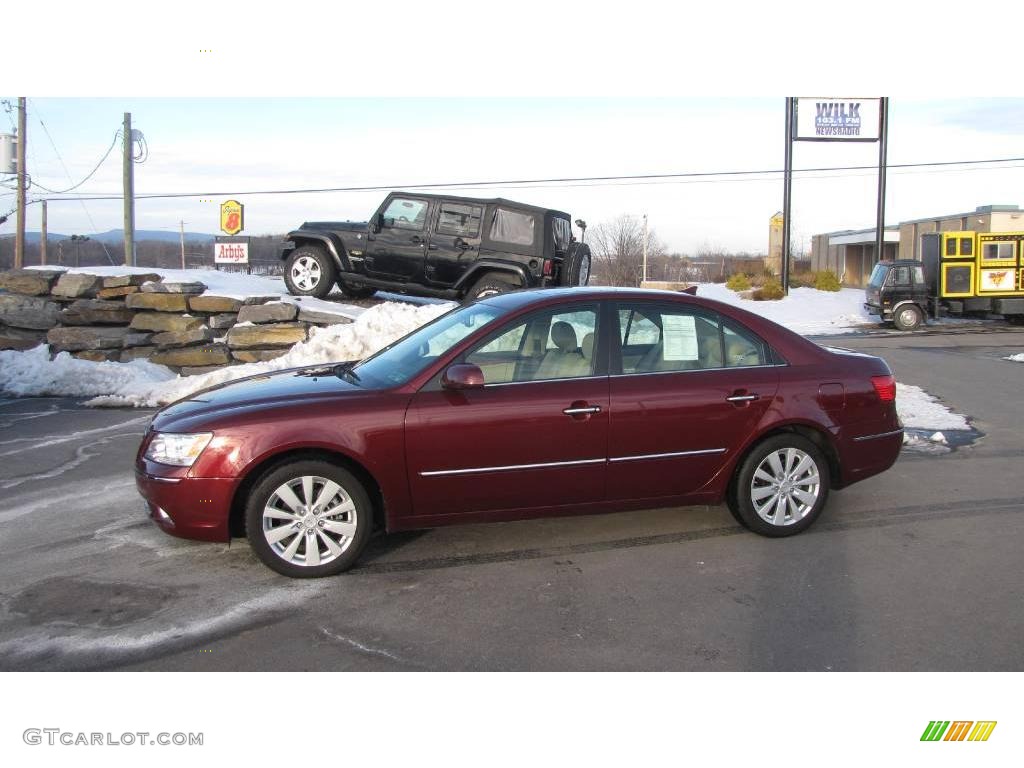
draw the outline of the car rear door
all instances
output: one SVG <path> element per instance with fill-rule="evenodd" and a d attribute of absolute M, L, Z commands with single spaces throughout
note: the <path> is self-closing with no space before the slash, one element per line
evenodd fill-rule
<path fill-rule="evenodd" d="M 625 301 L 617 303 L 618 332 L 612 336 L 610 396 L 608 500 L 646 499 L 684 496 L 698 491 L 710 481 L 750 437 L 774 399 L 779 384 L 778 369 L 772 365 L 768 346 L 749 330 L 702 308 L 673 302 Z"/>
<path fill-rule="evenodd" d="M 438 202 L 427 251 L 426 278 L 428 283 L 443 287 L 453 286 L 458 281 L 477 257 L 481 240 L 481 225 L 484 209 L 483 205 L 465 201 L 443 200 Z"/>
<path fill-rule="evenodd" d="M 406 416 L 406 456 L 415 516 L 441 516 L 532 509 L 600 501 L 604 499 L 609 416 L 607 362 L 594 353 L 597 331 L 598 303 L 541 311 L 511 322 L 460 358 L 481 368 L 487 383 L 481 390 L 446 391 L 436 380 L 414 395 Z"/>

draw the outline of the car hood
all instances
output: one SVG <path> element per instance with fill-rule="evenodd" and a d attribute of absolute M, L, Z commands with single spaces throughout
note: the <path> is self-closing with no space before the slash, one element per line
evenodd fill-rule
<path fill-rule="evenodd" d="M 289 369 L 273 373 L 255 375 L 223 384 L 195 393 L 160 410 L 153 419 L 153 428 L 159 431 L 187 431 L 201 428 L 207 421 L 212 429 L 213 422 L 230 415 L 253 410 L 263 410 L 279 405 L 288 405 L 315 400 L 344 398 L 367 394 L 366 390 L 346 379 L 339 378 L 334 372 L 334 366 L 320 365 Z"/>
<path fill-rule="evenodd" d="M 301 229 L 312 229 L 332 231 L 343 231 L 364 232 L 368 232 L 368 222 L 304 222 Z"/>

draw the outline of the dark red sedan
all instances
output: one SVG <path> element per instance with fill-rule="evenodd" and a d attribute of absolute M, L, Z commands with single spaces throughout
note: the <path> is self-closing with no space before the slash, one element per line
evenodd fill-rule
<path fill-rule="evenodd" d="M 159 411 L 145 436 L 137 457 L 137 483 L 157 525 L 175 536 L 217 541 L 245 535 L 266 565 L 287 576 L 314 577 L 338 573 L 353 566 L 374 530 L 395 531 L 452 524 L 690 504 L 726 504 L 741 525 L 766 536 L 787 536 L 806 530 L 819 515 L 830 492 L 892 467 L 904 437 L 895 406 L 895 380 L 881 358 L 823 347 L 743 309 L 688 295 L 654 291 L 576 288 L 511 292 L 455 309 L 361 362 L 291 370 L 249 378 L 204 391 Z"/>

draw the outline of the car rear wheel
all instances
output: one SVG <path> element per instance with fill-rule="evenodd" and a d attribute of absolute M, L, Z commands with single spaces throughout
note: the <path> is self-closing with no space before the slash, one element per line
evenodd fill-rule
<path fill-rule="evenodd" d="M 328 462 L 304 460 L 292 462 L 276 468 L 259 481 L 249 495 L 246 510 L 246 533 L 253 550 L 264 564 L 281 574 L 297 578 L 315 578 L 338 574 L 353 566 L 370 538 L 373 520 L 372 505 L 362 484 L 349 472 Z"/>
<path fill-rule="evenodd" d="M 336 279 L 336 270 L 331 258 L 322 248 L 310 245 L 304 245 L 295 249 L 287 260 L 284 274 L 285 282 L 289 292 L 293 295 L 323 298 L 333 289 Z"/>
<path fill-rule="evenodd" d="M 918 306 L 910 304 L 899 308 L 894 315 L 894 323 L 897 329 L 904 331 L 911 331 L 917 329 L 923 323 L 923 314 Z"/>
<path fill-rule="evenodd" d="M 520 287 L 519 283 L 509 276 L 494 272 L 483 275 L 467 292 L 462 299 L 466 303 L 515 290 Z"/>
<path fill-rule="evenodd" d="M 782 537 L 797 534 L 808 528 L 819 516 L 827 500 L 830 484 L 829 465 L 819 448 L 809 440 L 799 435 L 787 434 L 769 438 L 754 448 L 742 464 L 736 477 L 731 505 L 734 515 L 746 527 L 756 533 L 771 537 Z"/>

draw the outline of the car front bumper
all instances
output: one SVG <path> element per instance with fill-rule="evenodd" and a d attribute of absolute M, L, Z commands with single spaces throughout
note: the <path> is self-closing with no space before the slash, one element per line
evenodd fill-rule
<path fill-rule="evenodd" d="M 873 304 L 865 303 L 862 305 L 868 314 L 880 316 L 883 321 L 891 321 L 893 317 L 892 311 Z"/>
<path fill-rule="evenodd" d="M 162 477 L 145 473 L 136 469 L 136 486 L 147 503 L 151 520 L 166 533 L 183 538 L 221 542 L 230 540 L 229 524 L 231 505 L 237 485 L 237 480 L 218 478 Z"/>

